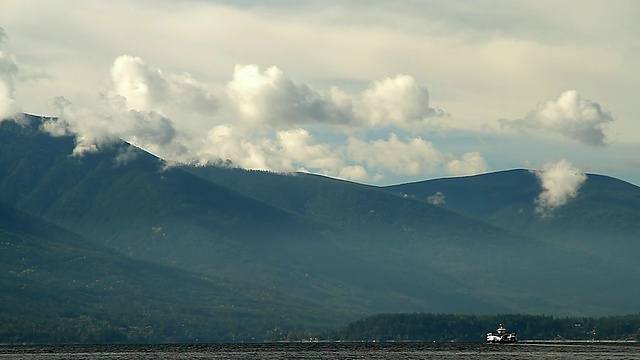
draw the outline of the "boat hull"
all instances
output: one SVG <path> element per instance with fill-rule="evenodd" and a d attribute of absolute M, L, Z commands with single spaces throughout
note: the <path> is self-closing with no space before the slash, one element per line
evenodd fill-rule
<path fill-rule="evenodd" d="M 512 343 L 517 342 L 517 336 L 515 332 L 510 332 L 505 329 L 502 324 L 501 324 L 497 331 L 491 331 L 487 333 L 486 338 L 487 342 L 492 343 Z"/>

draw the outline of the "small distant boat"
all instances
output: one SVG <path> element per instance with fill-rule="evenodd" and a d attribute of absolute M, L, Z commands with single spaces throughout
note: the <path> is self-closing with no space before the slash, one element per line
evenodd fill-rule
<path fill-rule="evenodd" d="M 487 332 L 486 338 L 488 343 L 512 343 L 517 342 L 517 334 L 514 332 L 510 332 L 506 330 L 503 324 L 501 324 L 496 331 Z"/>

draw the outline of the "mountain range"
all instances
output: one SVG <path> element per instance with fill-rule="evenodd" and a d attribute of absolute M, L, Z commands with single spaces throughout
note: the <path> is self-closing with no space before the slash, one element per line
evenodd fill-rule
<path fill-rule="evenodd" d="M 590 174 L 575 198 L 546 217 L 535 212 L 535 198 L 543 191 L 534 173 L 525 169 L 380 187 L 302 173 L 280 174 L 221 166 L 173 165 L 120 140 L 95 152 L 73 156 L 74 136 L 51 136 L 41 131 L 42 118 L 26 115 L 18 121 L 0 121 L 0 231 L 2 296 L 0 342 L 31 341 L 99 342 L 226 341 L 277 340 L 338 327 L 376 313 L 416 312 L 481 314 L 516 313 L 582 316 L 638 313 L 640 269 L 636 267 L 640 246 L 640 187 L 607 176 Z"/>

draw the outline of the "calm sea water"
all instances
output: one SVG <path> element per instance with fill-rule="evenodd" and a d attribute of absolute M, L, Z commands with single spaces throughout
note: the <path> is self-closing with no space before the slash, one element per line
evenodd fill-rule
<path fill-rule="evenodd" d="M 207 345 L 109 345 L 83 346 L 0 346 L 0 359 L 45 359 L 49 360 L 64 359 L 213 359 L 227 360 L 244 359 L 445 359 L 548 359 L 640 359 L 640 344 L 523 344 L 510 344 L 506 345 L 490 344 L 372 343 L 313 343 L 291 344 L 229 344 Z"/>

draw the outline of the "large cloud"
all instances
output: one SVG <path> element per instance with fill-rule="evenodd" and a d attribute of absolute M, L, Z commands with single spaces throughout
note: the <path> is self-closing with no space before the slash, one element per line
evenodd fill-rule
<path fill-rule="evenodd" d="M 395 134 L 391 134 L 388 140 L 367 141 L 354 137 L 348 139 L 346 147 L 340 145 L 325 143 L 317 143 L 314 137 L 308 130 L 301 128 L 279 131 L 272 137 L 267 135 L 261 136 L 231 125 L 225 124 L 216 126 L 209 132 L 205 141 L 198 151 L 197 158 L 204 163 L 227 159 L 237 166 L 245 168 L 283 172 L 298 171 L 307 171 L 359 181 L 380 181 L 383 177 L 382 173 L 390 173 L 402 175 L 424 175 L 436 173 L 446 160 L 446 156 L 436 149 L 433 144 L 419 137 L 402 140 Z M 450 161 L 448 170 L 458 175 L 482 172 L 486 171 L 486 163 L 479 153 L 469 153 Z"/>
<path fill-rule="evenodd" d="M 235 126 L 268 128 L 290 130 L 306 124 L 318 124 L 324 126 L 336 126 L 351 129 L 366 126 L 412 129 L 426 120 L 443 114 L 442 110 L 430 108 L 427 88 L 420 86 L 412 76 L 402 75 L 373 82 L 370 86 L 359 94 L 348 94 L 336 87 L 331 88 L 328 92 L 321 92 L 304 83 L 297 83 L 288 78 L 278 67 L 273 66 L 263 71 L 256 65 L 236 65 L 225 92 L 216 96 L 203 85 L 188 75 L 168 74 L 145 63 L 141 58 L 124 55 L 114 61 L 111 72 L 114 91 L 127 99 L 127 108 L 140 111 L 154 111 L 174 118 L 192 113 L 207 114 L 210 118 L 222 117 Z"/>
<path fill-rule="evenodd" d="M 355 95 L 349 94 L 335 87 L 324 93 L 314 89 L 308 84 L 294 82 L 275 66 L 262 71 L 257 65 L 236 65 L 224 93 L 213 95 L 195 80 L 185 81 L 184 77 L 167 74 L 146 64 L 141 58 L 121 56 L 113 63 L 112 76 L 115 91 L 124 98 L 127 108 L 143 112 L 169 113 L 176 104 L 209 105 L 210 115 L 205 136 L 194 132 L 188 134 L 192 140 L 189 144 L 195 158 L 201 162 L 231 160 L 235 165 L 247 168 L 280 171 L 304 170 L 359 180 L 380 179 L 379 173 L 371 176 L 362 163 L 381 170 L 414 175 L 434 172 L 444 158 L 430 143 L 418 137 L 403 143 L 395 134 L 387 141 L 366 142 L 352 136 L 346 151 L 342 145 L 317 143 L 310 131 L 301 126 L 321 127 L 339 131 L 366 133 L 368 127 L 412 129 L 432 117 L 443 115 L 440 110 L 429 107 L 428 91 L 411 77 L 403 75 L 372 82 L 368 88 Z M 183 120 L 175 124 L 178 131 L 188 131 Z M 399 156 L 401 161 L 389 160 Z"/>
<path fill-rule="evenodd" d="M 61 96 L 55 103 L 59 120 L 48 121 L 42 128 L 53 135 L 73 134 L 77 137 L 74 154 L 96 151 L 114 141 L 122 139 L 171 161 L 195 160 L 204 163 L 230 160 L 235 165 L 245 168 L 278 171 L 309 171 L 361 181 L 381 180 L 383 172 L 405 175 L 431 174 L 439 169 L 446 157 L 429 142 L 417 136 L 402 140 L 393 133 L 388 140 L 366 141 L 352 134 L 366 135 L 369 129 L 399 128 L 410 131 L 433 116 L 441 116 L 442 112 L 429 106 L 428 91 L 409 76 L 402 75 L 373 82 L 360 93 L 349 94 L 335 87 L 324 93 L 314 89 L 310 85 L 289 80 L 277 66 L 261 71 L 257 65 L 236 65 L 230 82 L 216 95 L 191 76 L 166 73 L 147 64 L 140 58 L 126 55 L 116 58 L 111 68 L 113 91 L 102 94 L 96 99 L 71 102 Z M 481 156 L 475 152 L 453 160 L 450 166 L 456 173 L 481 171 L 485 165 Z M 318 143 L 309 128 L 338 133 L 344 131 L 351 134 L 346 146 L 341 142 Z"/>
<path fill-rule="evenodd" d="M 602 146 L 606 144 L 606 135 L 603 127 L 614 120 L 609 113 L 602 110 L 600 104 L 587 100 L 583 100 L 575 90 L 569 90 L 560 94 L 557 98 L 540 104 L 522 119 L 511 120 L 503 119 L 499 121 L 503 127 L 512 128 L 527 133 L 560 134 L 566 137 L 590 146 Z"/>
<path fill-rule="evenodd" d="M 575 168 L 565 159 L 555 163 L 546 163 L 541 170 L 534 172 L 541 185 L 543 190 L 536 199 L 536 212 L 543 217 L 549 215 L 556 209 L 564 205 L 576 196 L 579 189 L 586 180 L 586 175 Z"/>
<path fill-rule="evenodd" d="M 16 60 L 12 55 L 2 51 L 2 48 L 0 47 L 0 121 L 5 118 L 20 112 L 14 98 L 14 79 L 18 72 L 18 66 Z M 7 36 L 3 28 L 0 27 L 0 45 L 7 40 Z"/>
<path fill-rule="evenodd" d="M 257 65 L 237 65 L 234 70 L 233 80 L 228 83 L 227 88 L 228 97 L 241 118 L 254 125 L 260 123 L 279 127 L 296 126 L 307 123 L 315 123 L 332 125 L 389 127 L 394 126 L 405 129 L 410 129 L 430 118 L 442 116 L 444 111 L 429 107 L 429 98 L 427 89 L 419 85 L 410 75 L 400 75 L 374 82 L 360 94 L 350 95 L 334 86 L 328 93 L 322 93 L 305 84 L 297 84 L 287 78 L 279 68 L 271 67 L 262 72 Z"/>

